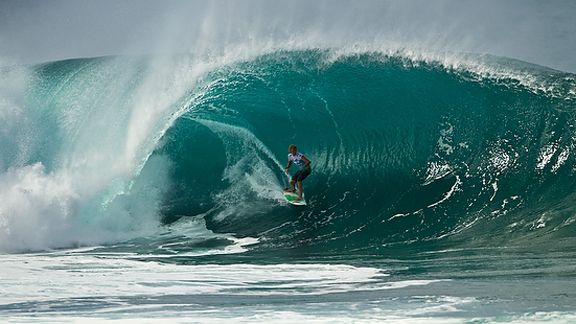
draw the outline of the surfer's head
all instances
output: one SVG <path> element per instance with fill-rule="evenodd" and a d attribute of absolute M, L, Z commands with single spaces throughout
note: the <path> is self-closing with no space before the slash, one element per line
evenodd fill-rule
<path fill-rule="evenodd" d="M 288 148 L 288 152 L 294 154 L 298 153 L 297 152 L 297 148 L 296 145 L 292 144 L 290 144 Z"/>

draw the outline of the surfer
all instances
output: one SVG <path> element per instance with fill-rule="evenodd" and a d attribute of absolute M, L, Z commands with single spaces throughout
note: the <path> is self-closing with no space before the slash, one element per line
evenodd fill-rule
<path fill-rule="evenodd" d="M 285 189 L 286 191 L 295 192 L 295 184 L 298 183 L 298 196 L 297 200 L 303 200 L 303 187 L 302 182 L 311 172 L 311 161 L 301 153 L 297 151 L 296 145 L 290 144 L 288 150 L 288 163 L 284 171 L 288 174 L 290 168 L 293 163 L 299 166 L 301 168 L 293 176 L 290 182 L 290 187 Z"/>

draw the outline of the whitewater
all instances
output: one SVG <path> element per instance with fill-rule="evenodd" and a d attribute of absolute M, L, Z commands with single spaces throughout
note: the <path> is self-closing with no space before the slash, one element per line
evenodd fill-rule
<path fill-rule="evenodd" d="M 100 56 L 0 67 L 0 318 L 9 323 L 110 322 L 160 323 L 169 322 L 502 323 L 568 323 L 576 321 L 575 294 L 576 182 L 576 75 L 512 58 L 490 55 L 367 43 L 324 46 L 301 38 L 297 41 L 233 45 L 215 52 Z M 290 180 L 284 172 L 288 145 L 294 143 L 313 163 L 312 175 L 304 182 L 308 206 L 296 207 L 283 202 L 282 189 Z"/>

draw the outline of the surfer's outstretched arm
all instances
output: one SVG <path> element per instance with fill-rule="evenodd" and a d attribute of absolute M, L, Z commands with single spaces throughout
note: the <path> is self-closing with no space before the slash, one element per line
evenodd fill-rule
<path fill-rule="evenodd" d="M 292 161 L 290 160 L 288 160 L 287 166 L 285 167 L 285 171 L 287 174 L 292 164 Z"/>
<path fill-rule="evenodd" d="M 295 191 L 295 183 L 293 179 L 290 182 L 290 183 L 289 187 L 288 187 L 283 190 L 293 192 Z M 288 161 L 286 168 L 284 169 L 285 173 L 289 176 L 289 170 L 292 164 L 292 162 L 293 161 L 289 160 Z"/>

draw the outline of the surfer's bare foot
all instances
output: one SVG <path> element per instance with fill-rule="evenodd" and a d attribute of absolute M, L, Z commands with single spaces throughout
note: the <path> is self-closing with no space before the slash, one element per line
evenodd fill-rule
<path fill-rule="evenodd" d="M 294 193 L 295 191 L 295 189 L 293 188 L 285 188 L 284 191 L 289 192 L 290 192 Z"/>
<path fill-rule="evenodd" d="M 297 201 L 301 201 L 303 198 L 299 196 L 300 197 L 296 197 L 295 200 Z"/>

